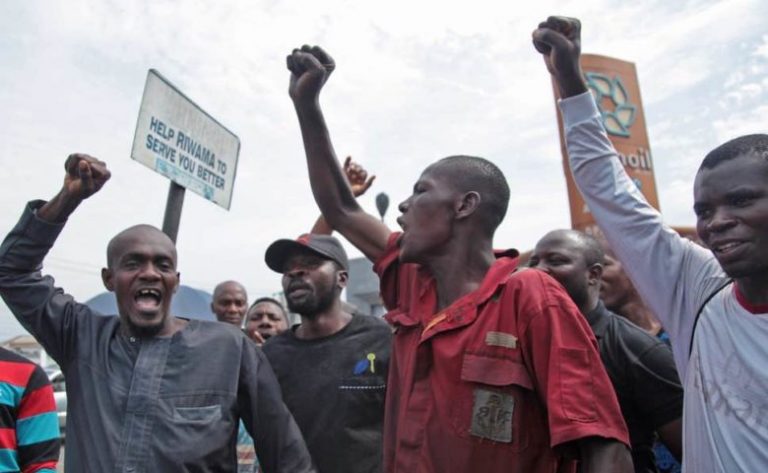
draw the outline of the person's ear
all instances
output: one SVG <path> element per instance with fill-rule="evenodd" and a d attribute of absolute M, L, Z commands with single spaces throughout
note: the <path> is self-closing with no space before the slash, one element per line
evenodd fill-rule
<path fill-rule="evenodd" d="M 104 287 L 110 292 L 114 292 L 114 272 L 109 268 L 102 268 L 101 272 L 101 276 Z"/>
<path fill-rule="evenodd" d="M 598 263 L 593 263 L 588 269 L 588 281 L 589 285 L 594 285 L 600 287 L 602 279 L 603 269 L 602 264 Z"/>
<path fill-rule="evenodd" d="M 473 214 L 478 208 L 481 202 L 481 197 L 479 193 L 475 191 L 470 191 L 462 195 L 456 206 L 456 215 L 457 219 L 461 219 L 466 218 Z"/>
<path fill-rule="evenodd" d="M 348 272 L 345 270 L 339 270 L 341 271 L 337 271 L 337 286 L 342 289 L 346 288 L 348 280 Z"/>

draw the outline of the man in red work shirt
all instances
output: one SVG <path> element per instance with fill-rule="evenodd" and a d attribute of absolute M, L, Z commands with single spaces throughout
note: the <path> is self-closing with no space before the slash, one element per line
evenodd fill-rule
<path fill-rule="evenodd" d="M 520 472 L 533 473 L 573 471 L 575 458 L 581 461 L 582 472 L 631 472 L 627 432 L 610 382 L 604 370 L 589 327 L 562 287 L 549 276 L 537 271 L 516 271 L 517 251 L 493 253 L 492 236 L 506 213 L 510 190 L 498 167 L 481 158 L 454 155 L 428 166 L 414 186 L 414 194 L 400 205 L 402 233 L 394 233 L 358 205 L 337 161 L 319 104 L 319 93 L 335 65 L 330 56 L 318 47 L 305 46 L 289 55 L 290 92 L 299 118 L 314 197 L 328 223 L 372 260 L 381 279 L 381 293 L 390 312 L 385 316 L 395 329 L 386 404 L 384 435 L 384 469 L 386 473 Z"/>

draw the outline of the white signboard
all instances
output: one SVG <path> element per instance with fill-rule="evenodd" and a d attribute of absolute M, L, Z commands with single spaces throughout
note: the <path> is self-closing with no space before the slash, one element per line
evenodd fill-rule
<path fill-rule="evenodd" d="M 240 139 L 200 108 L 154 69 L 149 69 L 131 153 L 132 158 L 175 182 L 226 209 L 230 208 L 240 146 Z"/>

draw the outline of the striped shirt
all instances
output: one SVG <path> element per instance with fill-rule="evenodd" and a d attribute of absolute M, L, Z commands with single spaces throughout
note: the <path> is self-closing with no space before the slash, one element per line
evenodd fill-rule
<path fill-rule="evenodd" d="M 55 473 L 59 455 L 60 441 L 58 421 L 52 387 L 44 371 L 37 365 L 21 356 L 0 348 L 0 471 L 5 472 L 40 473 Z"/>

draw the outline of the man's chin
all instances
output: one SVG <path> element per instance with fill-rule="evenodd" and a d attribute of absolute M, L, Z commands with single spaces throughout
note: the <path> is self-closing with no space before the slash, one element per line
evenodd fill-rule
<path fill-rule="evenodd" d="M 399 262 L 402 263 L 418 263 L 415 259 L 413 255 L 407 249 L 403 248 L 400 249 L 399 258 Z"/>
<path fill-rule="evenodd" d="M 428 255 L 424 248 L 419 248 L 419 246 L 414 246 L 413 244 L 409 244 L 409 242 L 405 242 L 399 249 L 399 263 L 420 264 L 425 264 L 425 259 Z"/>
<path fill-rule="evenodd" d="M 237 318 L 225 317 L 220 321 L 239 327 L 242 325 L 242 318 Z"/>
<path fill-rule="evenodd" d="M 303 315 L 309 312 L 309 313 L 314 312 L 315 305 L 313 299 L 306 297 L 296 298 L 292 298 L 289 296 L 286 301 L 287 308 L 291 312 Z"/>
<path fill-rule="evenodd" d="M 759 267 L 751 262 L 738 261 L 736 262 L 729 262 L 721 263 L 721 266 L 726 275 L 733 279 L 757 277 L 764 279 L 768 272 L 768 268 Z"/>
<path fill-rule="evenodd" d="M 287 305 L 289 311 L 300 315 L 303 317 L 313 318 L 315 312 L 315 308 L 313 304 L 303 303 L 293 303 L 288 302 Z"/>
<path fill-rule="evenodd" d="M 139 320 L 135 320 L 129 317 L 125 320 L 132 334 L 144 338 L 153 337 L 159 334 L 164 327 L 167 316 L 157 316 L 161 318 L 154 320 L 148 320 L 145 318 L 140 318 Z"/>

